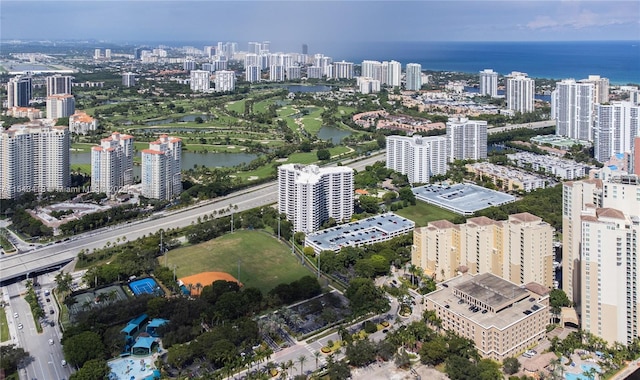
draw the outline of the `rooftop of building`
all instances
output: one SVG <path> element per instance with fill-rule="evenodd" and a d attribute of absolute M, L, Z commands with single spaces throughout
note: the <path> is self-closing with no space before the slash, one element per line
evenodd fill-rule
<path fill-rule="evenodd" d="M 463 215 L 471 215 L 475 212 L 489 207 L 501 205 L 514 202 L 516 198 L 511 195 L 471 184 L 455 184 L 451 185 L 443 184 L 439 185 L 435 184 L 412 188 L 412 191 L 418 200 L 433 204 Z"/>
<path fill-rule="evenodd" d="M 312 233 L 307 235 L 306 240 L 317 246 L 322 250 L 338 250 L 344 246 L 349 246 L 362 245 L 375 240 L 382 236 L 387 236 L 404 231 L 412 231 L 415 226 L 415 222 L 390 212 L 384 214 L 378 215 L 354 222 L 349 223 Z"/>
<path fill-rule="evenodd" d="M 527 287 L 522 287 L 489 273 L 476 275 L 462 274 L 440 284 L 437 290 L 425 296 L 428 301 L 441 306 L 458 315 L 474 322 L 485 328 L 494 327 L 501 330 L 530 316 L 535 313 L 548 312 L 548 307 L 540 301 L 547 296 L 526 289 L 532 285 L 527 283 Z M 473 305 L 468 303 L 461 295 L 466 295 L 497 310 L 497 312 L 481 309 L 475 311 L 471 309 Z M 535 290 L 540 291 L 541 284 Z"/>

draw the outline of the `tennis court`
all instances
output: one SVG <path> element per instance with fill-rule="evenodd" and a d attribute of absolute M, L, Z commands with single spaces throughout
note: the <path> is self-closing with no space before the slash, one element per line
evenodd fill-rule
<path fill-rule="evenodd" d="M 136 280 L 129 283 L 129 287 L 136 296 L 143 294 L 150 294 L 159 296 L 164 295 L 164 291 L 159 287 L 156 281 L 152 278 L 144 278 L 142 279 Z"/>

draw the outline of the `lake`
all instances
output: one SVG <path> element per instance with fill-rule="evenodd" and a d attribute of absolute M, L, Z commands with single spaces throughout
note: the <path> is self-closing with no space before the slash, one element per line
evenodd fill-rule
<path fill-rule="evenodd" d="M 344 137 L 351 135 L 350 131 L 340 129 L 333 126 L 323 126 L 318 132 L 317 137 L 322 140 L 326 140 L 330 139 L 334 145 L 338 145 Z"/>

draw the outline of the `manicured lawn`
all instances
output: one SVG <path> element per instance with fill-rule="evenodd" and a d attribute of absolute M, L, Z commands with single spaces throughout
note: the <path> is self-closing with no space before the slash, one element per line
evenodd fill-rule
<path fill-rule="evenodd" d="M 225 108 L 230 111 L 234 111 L 238 113 L 240 115 L 244 114 L 245 109 L 245 105 L 246 99 L 243 99 L 238 101 L 227 103 L 225 106 Z"/>
<path fill-rule="evenodd" d="M 71 165 L 71 170 L 74 171 L 86 174 L 91 174 L 91 165 L 90 163 L 86 164 L 81 164 L 75 163 Z"/>
<path fill-rule="evenodd" d="M 97 145 L 99 144 L 85 143 L 71 143 L 71 148 L 73 152 L 90 152 L 92 147 Z"/>
<path fill-rule="evenodd" d="M 426 202 L 417 201 L 415 206 L 409 206 L 395 212 L 397 214 L 412 220 L 416 223 L 416 227 L 421 227 L 425 226 L 432 221 L 445 219 L 451 221 L 457 218 L 460 218 L 460 215 L 454 213 L 436 206 L 425 203 Z"/>
<path fill-rule="evenodd" d="M 312 273 L 300 264 L 300 260 L 292 254 L 290 248 L 279 242 L 271 236 L 261 231 L 253 231 L 241 230 L 207 242 L 170 251 L 168 258 L 168 267 L 173 269 L 176 264 L 176 274 L 178 278 L 208 271 L 220 271 L 228 273 L 238 279 L 238 263 L 240 259 L 240 271 L 239 280 L 247 287 L 256 287 L 265 293 L 282 283 L 289 283 Z M 164 257 L 158 261 L 164 265 Z"/>
<path fill-rule="evenodd" d="M 9 332 L 7 319 L 5 310 L 4 308 L 0 308 L 0 342 L 4 342 L 10 339 L 10 335 Z"/>

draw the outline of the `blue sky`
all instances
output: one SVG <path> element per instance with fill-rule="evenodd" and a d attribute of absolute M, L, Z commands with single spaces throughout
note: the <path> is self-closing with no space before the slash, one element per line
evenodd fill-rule
<path fill-rule="evenodd" d="M 640 1 L 585 1 L 569 0 L 469 1 L 457 0 L 435 1 L 429 0 L 417 1 L 310 1 L 306 0 L 274 1 L 222 1 L 212 0 L 190 1 L 114 0 L 108 1 L 0 0 L 0 39 L 94 39 L 118 42 L 157 41 L 234 41 L 240 42 L 270 40 L 274 45 L 299 47 L 301 43 L 365 42 L 376 41 L 518 41 L 591 40 L 640 40 Z"/>

